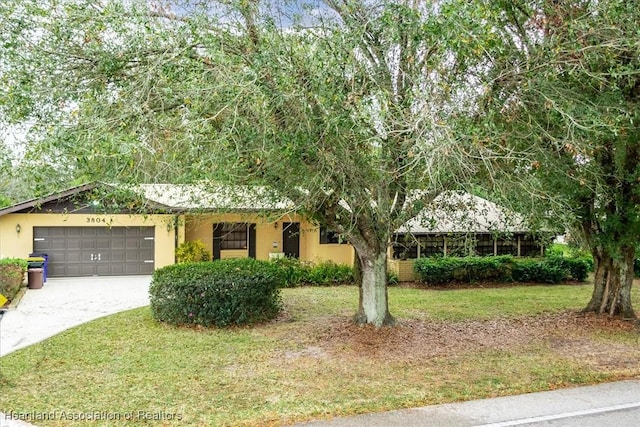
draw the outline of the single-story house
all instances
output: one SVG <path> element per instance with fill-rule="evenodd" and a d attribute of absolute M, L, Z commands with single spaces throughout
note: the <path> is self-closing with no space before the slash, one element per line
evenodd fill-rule
<path fill-rule="evenodd" d="M 151 274 L 154 269 L 175 263 L 175 249 L 181 242 L 200 240 L 210 249 L 214 259 L 253 257 L 259 259 L 287 256 L 313 262 L 328 261 L 345 264 L 353 263 L 354 248 L 342 241 L 337 234 L 318 226 L 295 213 L 286 202 L 269 202 L 270 197 L 256 197 L 235 189 L 213 192 L 198 186 L 159 184 L 140 185 L 114 195 L 113 191 L 99 195 L 105 184 L 85 184 L 41 198 L 30 200 L 0 209 L 0 257 L 25 257 L 32 253 L 46 253 L 48 257 L 48 277 Z M 541 251 L 540 246 L 528 237 L 527 232 L 522 226 L 507 228 L 507 218 L 498 206 L 481 198 L 454 195 L 445 200 L 454 200 L 455 210 L 433 208 L 425 211 L 399 229 L 390 248 L 390 269 L 399 274 L 400 280 L 412 280 L 412 268 L 400 264 L 412 264 L 411 259 L 436 253 L 453 254 L 461 236 L 468 236 L 467 245 L 474 241 L 481 254 L 502 253 L 524 255 Z M 460 220 L 482 215 L 470 227 L 452 226 Z M 507 232 L 502 238 L 495 231 Z"/>

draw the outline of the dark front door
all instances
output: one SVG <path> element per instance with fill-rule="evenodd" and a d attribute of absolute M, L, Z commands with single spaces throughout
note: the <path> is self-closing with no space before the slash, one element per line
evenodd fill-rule
<path fill-rule="evenodd" d="M 299 258 L 300 254 L 300 223 L 296 222 L 283 222 L 283 251 L 287 257 L 295 258 Z"/>

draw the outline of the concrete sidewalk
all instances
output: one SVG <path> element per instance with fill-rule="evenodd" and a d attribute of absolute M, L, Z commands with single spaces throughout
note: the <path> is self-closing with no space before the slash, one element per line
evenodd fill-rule
<path fill-rule="evenodd" d="M 488 399 L 439 405 L 335 419 L 296 424 L 300 427 L 361 427 L 365 426 L 406 427 L 440 426 L 447 427 L 472 427 L 543 426 L 591 426 L 614 425 L 618 427 L 634 427 L 640 425 L 640 380 L 630 380 L 611 383 Z"/>

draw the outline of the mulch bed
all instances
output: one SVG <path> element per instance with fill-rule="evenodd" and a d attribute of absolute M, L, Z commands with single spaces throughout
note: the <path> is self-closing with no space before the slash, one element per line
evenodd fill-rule
<path fill-rule="evenodd" d="M 559 354 L 600 367 L 626 369 L 640 366 L 640 328 L 633 323 L 613 318 L 567 311 L 565 312 L 526 317 L 452 322 L 446 321 L 401 320 L 395 327 L 376 328 L 370 325 L 356 325 L 348 318 L 338 318 L 328 319 L 320 325 L 310 325 L 304 341 L 307 347 L 298 352 L 287 354 L 287 359 L 302 357 L 322 358 L 333 357 L 343 359 L 373 358 L 386 362 L 413 362 L 431 358 L 457 356 L 480 351 L 498 351 L 544 343 Z M 594 332 L 605 334 L 609 332 L 638 332 L 638 345 L 620 343 L 615 345 L 594 338 Z"/>

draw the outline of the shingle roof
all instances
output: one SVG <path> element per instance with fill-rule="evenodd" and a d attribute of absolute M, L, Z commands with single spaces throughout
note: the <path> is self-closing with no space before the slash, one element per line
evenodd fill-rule
<path fill-rule="evenodd" d="M 131 188 L 136 192 L 148 200 L 167 206 L 176 211 L 221 210 L 255 211 L 268 210 L 283 210 L 292 207 L 287 201 L 276 200 L 274 196 L 265 189 L 261 188 L 256 189 L 240 186 L 194 185 L 154 184 L 142 184 Z"/>
<path fill-rule="evenodd" d="M 478 232 L 528 232 L 524 218 L 520 215 L 483 198 L 468 193 L 452 192 L 447 192 L 440 195 L 418 215 L 409 221 L 397 231 L 404 234 L 410 230 L 412 234 L 443 233 L 458 233 L 471 231 Z"/>
<path fill-rule="evenodd" d="M 398 229 L 397 233 L 405 233 L 409 231 L 414 234 L 461 232 L 528 232 L 525 221 L 522 216 L 483 198 L 468 193 L 448 192 L 440 195 L 417 216 Z M 279 200 L 265 188 L 252 188 L 240 186 L 233 187 L 201 184 L 195 185 L 153 184 L 141 184 L 129 188 L 144 198 L 154 207 L 164 207 L 167 211 L 179 212 L 223 210 L 252 212 L 293 210 L 294 206 L 287 200 Z M 92 190 L 97 184 L 84 184 L 46 197 L 30 200 L 0 209 L 0 216 L 15 212 L 84 191 Z"/>

